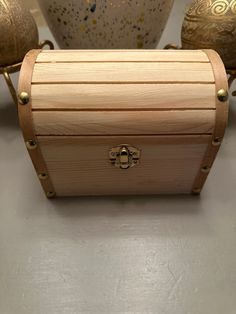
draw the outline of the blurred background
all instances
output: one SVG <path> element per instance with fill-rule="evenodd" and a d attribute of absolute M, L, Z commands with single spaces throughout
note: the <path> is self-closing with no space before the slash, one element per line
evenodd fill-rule
<path fill-rule="evenodd" d="M 0 314 L 41 314 L 108 313 L 199 314 L 236 314 L 235 294 L 236 288 L 236 213 L 235 209 L 236 199 L 236 151 L 235 147 L 236 129 L 236 106 L 235 97 L 231 97 L 230 121 L 221 150 L 201 196 L 143 197 L 114 198 L 110 197 L 92 198 L 59 199 L 52 202 L 47 200 L 41 190 L 29 157 L 24 145 L 18 123 L 17 110 L 1 76 L 0 79 L 0 269 Z M 191 0 L 175 0 L 171 14 L 158 47 L 162 48 L 170 42 L 180 44 L 180 35 L 185 11 Z M 42 15 L 36 0 L 23 0 L 33 15 L 39 28 L 40 40 L 49 39 L 56 43 Z M 13 73 L 12 78 L 17 86 L 18 73 Z"/>
<path fill-rule="evenodd" d="M 45 19 L 44 19 L 42 15 L 38 4 L 36 0 L 23 0 L 24 3 L 29 10 L 30 10 L 34 17 L 36 21 L 38 26 L 46 25 Z"/>

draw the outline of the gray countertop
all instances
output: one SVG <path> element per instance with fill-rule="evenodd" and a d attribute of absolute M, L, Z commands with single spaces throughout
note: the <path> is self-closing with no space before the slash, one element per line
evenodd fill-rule
<path fill-rule="evenodd" d="M 236 144 L 236 102 L 231 98 L 230 121 L 225 140 L 201 197 L 108 197 L 47 200 L 40 187 L 24 145 L 18 125 L 16 110 L 1 78 L 0 85 L 0 267 L 0 314 L 50 314 L 99 313 L 212 314 L 236 314 Z M 159 47 L 169 42 L 178 42 L 185 1 L 176 1 L 172 15 Z M 40 28 L 41 38 L 51 37 L 47 28 Z"/>

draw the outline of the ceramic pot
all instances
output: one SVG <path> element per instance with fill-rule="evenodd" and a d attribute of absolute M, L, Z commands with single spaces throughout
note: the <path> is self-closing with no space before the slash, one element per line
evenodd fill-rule
<path fill-rule="evenodd" d="M 61 48 L 80 49 L 93 49 L 144 48 L 155 48 L 159 41 L 170 13 L 174 0 L 142 0 L 138 1 L 122 0 L 109 1 L 105 0 L 38 0 L 45 17 L 52 32 L 56 40 Z"/>
<path fill-rule="evenodd" d="M 226 67 L 236 69 L 236 0 L 195 0 L 191 5 L 185 17 L 182 30 L 182 49 L 214 49 L 219 53 Z"/>
<path fill-rule="evenodd" d="M 38 32 L 36 24 L 34 20 L 29 11 L 25 9 L 25 8 L 20 0 L 0 0 L 0 38 L 1 36 L 0 45 L 0 66 L 6 66 L 15 64 L 22 61 L 26 53 L 30 50 L 34 48 L 38 48 Z"/>

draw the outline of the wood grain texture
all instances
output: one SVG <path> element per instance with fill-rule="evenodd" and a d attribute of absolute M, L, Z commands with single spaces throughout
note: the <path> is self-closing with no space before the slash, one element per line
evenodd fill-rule
<path fill-rule="evenodd" d="M 159 50 L 62 50 L 56 51 L 45 50 L 39 55 L 37 59 L 37 63 L 62 62 L 69 62 L 73 63 L 80 62 L 125 62 L 129 61 L 136 62 L 174 62 L 202 62 L 206 63 L 209 62 L 207 55 L 200 50 L 187 51 Z"/>
<path fill-rule="evenodd" d="M 178 62 L 162 63 L 151 63 L 145 62 L 139 63 L 131 62 L 123 63 L 112 62 L 110 63 L 40 63 L 35 64 L 32 83 L 50 83 L 81 83 L 86 82 L 91 84 L 96 82 L 101 83 L 105 82 L 110 83 L 118 82 L 123 84 L 136 82 L 139 83 L 181 83 L 185 82 L 192 83 L 214 83 L 214 77 L 210 63 L 190 63 L 192 64 Z"/>
<path fill-rule="evenodd" d="M 59 137 L 38 137 L 39 142 L 53 182 L 58 196 L 90 195 L 125 194 L 156 194 L 191 193 L 191 185 L 195 177 L 211 136 L 205 136 L 159 136 L 147 137 L 143 136 L 127 137 Z M 128 170 L 123 170 L 115 168 L 110 162 L 108 156 L 109 150 L 115 145 L 124 144 L 124 142 L 135 146 L 141 149 L 141 161 L 140 165 Z"/>
<path fill-rule="evenodd" d="M 32 109 L 50 109 L 57 110 L 64 109 L 69 110 L 107 109 L 118 109 L 122 110 L 133 109 L 139 110 L 144 109 L 215 109 L 215 84 L 178 84 L 174 85 L 164 84 L 143 84 L 142 86 L 135 84 L 66 84 L 63 86 L 55 84 L 42 84 L 38 85 L 32 85 Z"/>
<path fill-rule="evenodd" d="M 102 112 L 90 112 L 86 111 L 80 112 L 72 112 L 64 111 L 60 112 L 54 111 L 53 112 L 39 111 L 33 112 L 33 116 L 35 128 L 37 135 L 112 135 L 117 134 L 122 135 L 137 134 L 141 135 L 150 134 L 187 134 L 200 133 L 211 134 L 214 128 L 215 118 L 215 110 L 199 110 L 195 111 L 191 110 L 173 111 L 128 111 L 124 112 L 120 111 L 116 112 L 112 111 Z"/>

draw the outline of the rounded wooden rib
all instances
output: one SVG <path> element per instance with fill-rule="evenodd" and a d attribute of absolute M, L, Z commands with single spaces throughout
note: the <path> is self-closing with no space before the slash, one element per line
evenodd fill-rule
<path fill-rule="evenodd" d="M 214 83 L 214 78 L 210 63 L 203 63 L 199 62 L 188 64 L 190 63 L 178 62 L 156 62 L 152 63 L 148 62 L 142 62 L 138 63 L 130 62 L 112 62 L 108 63 L 102 62 L 72 64 L 74 63 L 61 63 L 54 62 L 50 63 L 38 63 L 35 65 L 32 80 L 32 84 L 80 84 L 84 83 L 89 84 L 115 84 L 131 84 L 135 83 L 140 84 L 156 84 L 154 83 L 163 84 L 170 83 L 174 84 L 193 83 L 201 83 L 205 84 Z"/>
<path fill-rule="evenodd" d="M 26 104 L 18 103 L 18 108 L 20 125 L 23 133 L 24 138 L 29 154 L 31 158 L 36 171 L 39 177 L 43 176 L 47 179 L 43 180 L 40 180 L 42 186 L 47 196 L 48 195 L 55 195 L 54 187 L 53 186 L 42 154 L 39 145 L 37 145 L 37 138 L 35 133 L 33 119 L 32 115 L 31 92 L 31 84 L 33 71 L 34 67 L 37 57 L 41 50 L 32 50 L 26 55 L 22 65 L 19 81 L 18 92 L 19 96 L 23 92 L 28 94 L 29 98 L 29 102 Z"/>
<path fill-rule="evenodd" d="M 209 173 L 209 171 L 205 171 L 205 169 L 210 169 L 213 164 L 220 147 L 221 143 L 223 139 L 228 120 L 229 102 L 228 100 L 223 102 L 218 99 L 217 94 L 219 90 L 223 89 L 228 92 L 228 88 L 227 77 L 224 65 L 219 55 L 213 50 L 203 50 L 206 54 L 210 60 L 215 78 L 216 94 L 216 109 L 215 128 L 213 133 L 212 140 L 208 147 L 204 158 L 195 181 L 193 187 L 193 193 L 198 195 L 201 191 Z"/>

